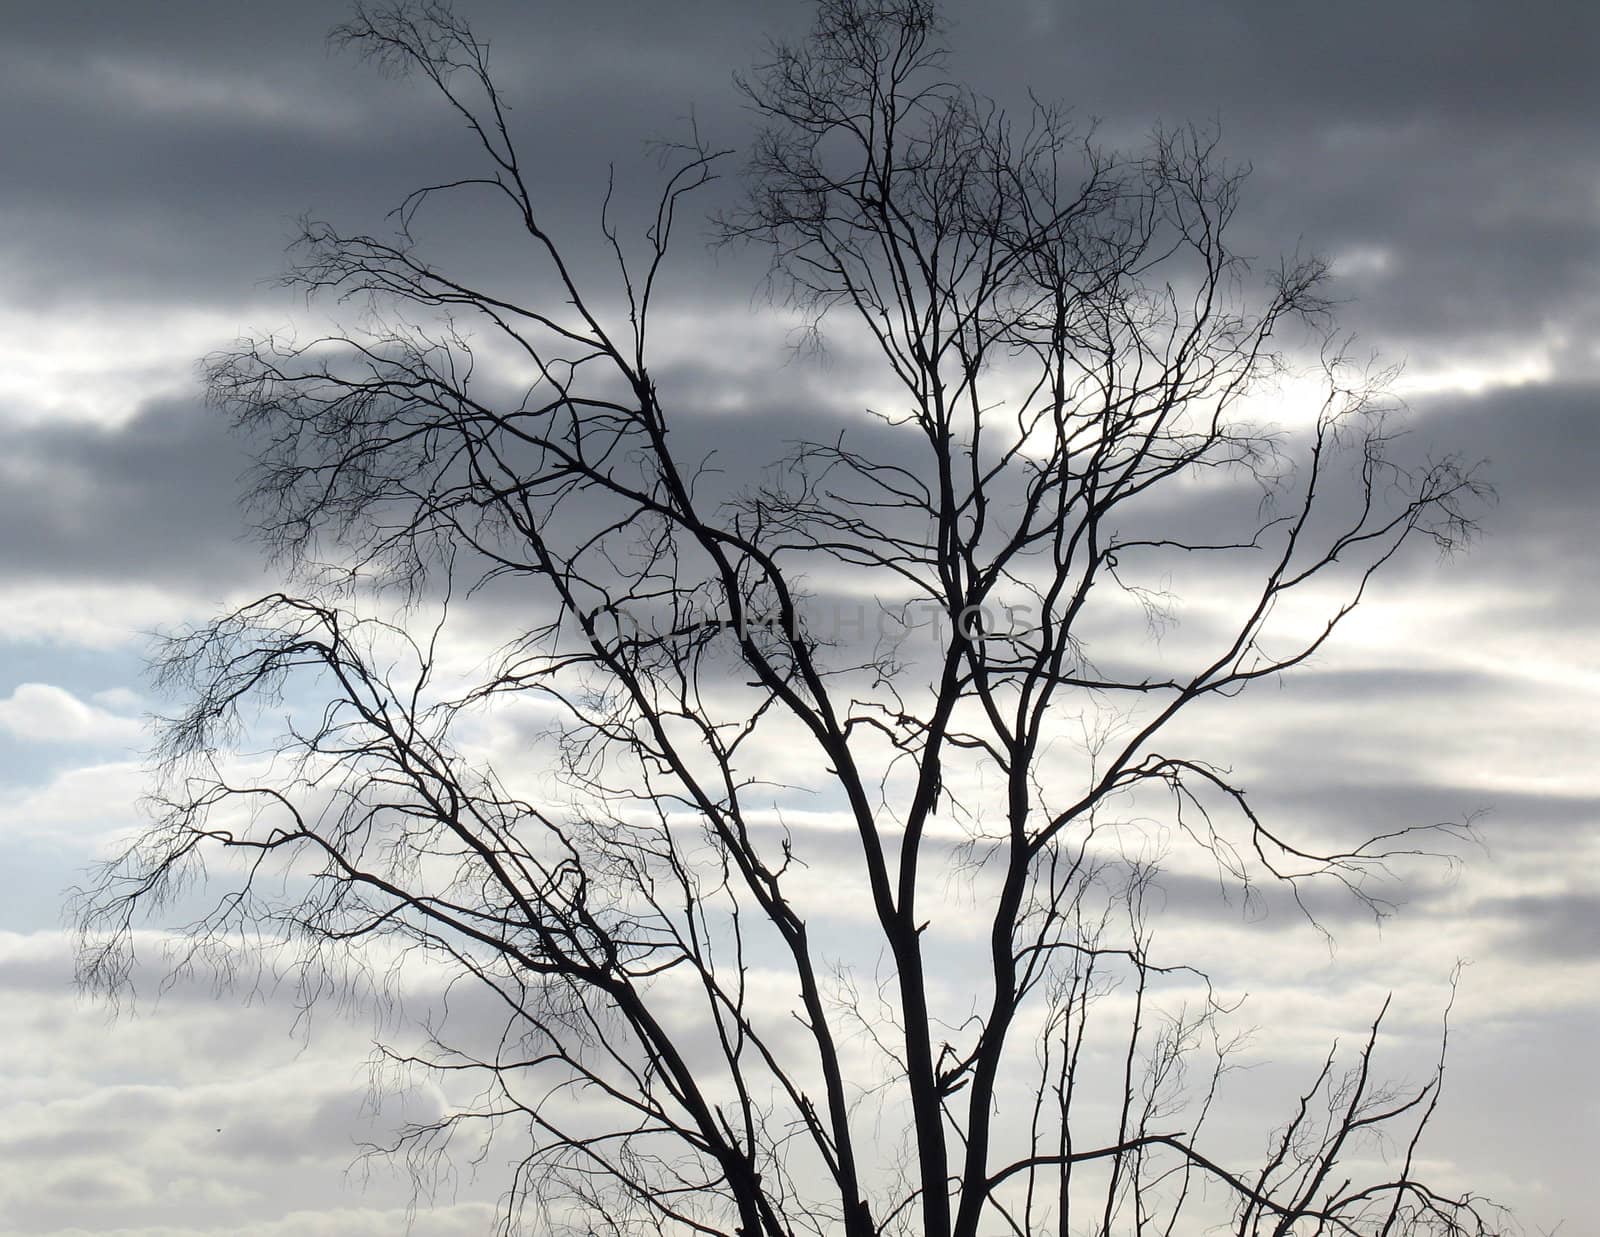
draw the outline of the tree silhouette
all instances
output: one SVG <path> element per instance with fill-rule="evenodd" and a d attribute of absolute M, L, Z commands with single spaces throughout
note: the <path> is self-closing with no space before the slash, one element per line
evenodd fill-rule
<path fill-rule="evenodd" d="M 337 35 L 391 70 L 423 75 L 482 148 L 481 173 L 416 191 L 387 238 L 308 223 L 290 283 L 349 307 L 343 332 L 305 344 L 264 337 L 209 362 L 210 392 L 259 447 L 253 510 L 294 585 L 167 640 L 159 674 L 187 703 L 162 731 L 152 823 L 80 898 L 82 980 L 113 991 L 130 977 L 137 924 L 195 891 L 222 892 L 186 929 L 179 965 L 251 946 L 295 962 L 312 998 L 356 968 L 438 968 L 476 1017 L 427 1024 L 427 1050 L 385 1049 L 393 1064 L 475 1079 L 477 1096 L 389 1148 L 422 1166 L 479 1123 L 518 1148 L 502 1223 L 543 1232 L 784 1235 L 1067 1233 L 1407 1234 L 1504 1232 L 1493 1206 L 1433 1189 L 1416 1175 L 1418 1140 L 1438 1101 L 1443 1067 L 1407 1091 L 1374 1078 L 1380 1016 L 1350 1060 L 1332 1053 L 1248 1168 L 1207 1147 L 1208 1122 L 1235 1048 L 1205 974 L 1152 945 L 1163 849 L 1200 853 L 1231 889 L 1336 887 L 1382 911 L 1370 878 L 1444 827 L 1402 828 L 1356 844 L 1293 837 L 1259 815 L 1225 769 L 1184 752 L 1175 721 L 1311 658 L 1406 542 L 1461 543 L 1480 484 L 1456 459 L 1401 465 L 1379 374 L 1349 363 L 1333 341 L 1320 261 L 1286 262 L 1261 280 L 1226 241 L 1244 179 L 1202 130 L 1160 132 L 1136 155 L 1112 153 L 1044 103 L 1019 121 L 948 75 L 939 13 L 924 0 L 823 0 L 807 40 L 778 46 L 739 87 L 763 125 L 747 159 L 744 197 L 717 218 L 723 243 L 765 248 L 778 301 L 871 359 L 872 417 L 797 416 L 772 468 L 724 465 L 747 422 L 718 422 L 723 456 L 704 453 L 705 417 L 653 366 L 673 225 L 730 158 L 695 141 L 670 150 L 665 185 L 641 239 L 600 209 L 612 274 L 594 278 L 544 223 L 531 159 L 518 150 L 481 41 L 442 4 L 362 9 Z M 425 256 L 418 213 L 441 194 L 487 194 L 518 223 L 533 298 L 456 277 Z M 1321 410 L 1280 431 L 1249 412 L 1287 370 L 1279 336 L 1321 339 Z M 1178 580 L 1210 607 L 1198 634 L 1159 644 Z M 242 750 L 280 703 L 295 719 L 262 753 Z M 495 620 L 511 626 L 492 658 L 465 652 Z"/>

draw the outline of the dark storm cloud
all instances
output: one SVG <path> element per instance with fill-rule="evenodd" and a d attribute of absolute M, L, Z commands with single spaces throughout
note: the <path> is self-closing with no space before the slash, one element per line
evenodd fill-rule
<path fill-rule="evenodd" d="M 1594 568 L 1595 478 L 1600 475 L 1600 384 L 1569 383 L 1501 388 L 1473 396 L 1438 396 L 1418 403 L 1413 436 L 1419 446 L 1457 451 L 1465 460 L 1482 462 L 1482 475 L 1495 488 L 1495 503 L 1481 512 L 1482 539 L 1458 565 L 1455 579 L 1465 588 L 1497 587 L 1503 600 L 1498 601 L 1517 628 L 1570 627 L 1575 617 L 1586 624 L 1600 605 L 1600 574 Z"/>
<path fill-rule="evenodd" d="M 9 25 L 0 79 L 0 137 L 9 165 L 0 195 L 14 267 L 8 295 L 41 302 L 87 295 L 99 298 L 240 299 L 255 280 L 277 274 L 294 219 L 305 211 L 369 229 L 418 182 L 465 170 L 472 153 L 459 120 L 416 82 L 386 81 L 352 52 L 330 54 L 324 36 L 349 11 L 345 6 L 303 3 L 265 7 L 71 5 L 28 13 Z M 729 73 L 753 54 L 760 29 L 741 6 L 670 18 L 646 5 L 594 11 L 569 4 L 541 6 L 536 16 L 516 5 L 462 5 L 490 41 L 517 127 L 537 165 L 539 197 L 554 220 L 599 245 L 592 219 L 613 159 L 625 184 L 633 173 L 652 181 L 645 141 L 685 133 L 692 110 L 730 111 Z"/>
<path fill-rule="evenodd" d="M 1447 111 L 1502 123 L 1513 118 L 1568 121 L 1582 103 L 1600 18 L 1585 6 L 1542 6 L 1519 10 L 1500 5 L 1429 0 L 1396 5 L 1370 0 L 1334 6 L 1279 5 L 1267 0 L 1225 0 L 1130 6 L 1110 0 L 1025 0 L 1006 6 L 1008 21 L 985 21 L 955 9 L 962 39 L 991 47 L 1020 34 L 1035 51 L 1035 64 L 1057 64 L 1056 95 L 1074 87 L 1102 110 L 1205 114 L 1220 109 L 1250 113 L 1264 98 L 1274 100 L 1271 116 L 1252 117 L 1262 123 L 1339 120 L 1368 121 Z"/>
<path fill-rule="evenodd" d="M 39 303 L 90 296 L 104 300 L 241 296 L 255 277 L 273 273 L 274 251 L 282 246 L 283 217 L 309 205 L 300 192 L 318 172 L 325 192 L 335 196 L 350 179 L 333 174 L 330 152 L 353 144 L 337 130 L 307 128 L 306 113 L 349 114 L 348 79 L 330 73 L 318 40 L 326 19 L 287 6 L 257 9 L 181 6 L 67 5 L 10 13 L 0 84 L 0 136 L 9 164 L 0 203 L 7 225 L 2 243 L 15 254 L 8 296 Z M 249 92 L 298 104 L 301 111 L 277 115 L 238 101 Z"/>
<path fill-rule="evenodd" d="M 1593 315 L 1600 237 L 1593 196 L 1600 160 L 1592 87 L 1592 49 L 1600 43 L 1600 15 L 1590 6 L 1422 3 L 1303 6 L 1240 2 L 1146 5 L 1038 2 L 1017 5 L 1015 21 L 964 20 L 957 34 L 983 78 L 1022 83 L 1105 119 L 1109 134 L 1136 134 L 1141 123 L 1221 122 L 1229 155 L 1255 165 L 1241 214 L 1250 249 L 1266 258 L 1298 241 L 1319 252 L 1377 251 L 1387 257 L 1383 270 L 1351 270 L 1338 291 L 1357 300 L 1342 317 L 1391 352 L 1467 343 L 1463 336 L 1532 334 L 1567 310 Z"/>
<path fill-rule="evenodd" d="M 1414 435 L 1426 443 L 1448 445 L 1465 457 L 1483 460 L 1485 474 L 1495 487 L 1499 498 L 1489 528 L 1528 539 L 1569 536 L 1590 538 L 1592 531 L 1584 522 L 1592 516 L 1596 474 L 1600 466 L 1600 385 L 1570 383 L 1520 386 L 1469 396 L 1437 396 L 1417 402 Z"/>
<path fill-rule="evenodd" d="M 1266 256 L 1299 243 L 1330 252 L 1368 249 L 1388 254 L 1383 270 L 1353 270 L 1343 290 L 1368 298 L 1347 317 L 1402 347 L 1466 335 L 1522 334 L 1592 298 L 1597 247 L 1592 192 L 1600 142 L 1590 124 L 1589 57 L 1600 19 L 1586 7 L 1433 4 L 1300 7 L 1250 3 L 1131 5 L 1012 0 L 982 7 L 952 4 L 957 73 L 1016 105 L 1025 85 L 1105 119 L 1113 141 L 1152 122 L 1221 119 L 1231 153 L 1259 169 L 1246 201 L 1247 248 Z M 419 84 L 387 82 L 322 43 L 342 6 L 305 3 L 265 7 L 89 4 L 31 7 L 10 18 L 0 125 L 9 160 L 0 209 L 12 222 L 13 295 L 235 299 L 278 269 L 291 218 L 306 210 L 367 227 L 416 182 L 462 169 L 467 157 L 461 126 Z M 678 132 L 692 109 L 711 141 L 738 144 L 749 130 L 728 77 L 760 57 L 763 35 L 803 27 L 804 5 L 776 11 L 731 3 L 522 5 L 464 1 L 458 6 L 489 39 L 551 217 L 593 245 L 592 212 L 612 160 L 625 187 L 651 181 L 641 141 Z M 720 289 L 735 302 L 748 294 L 742 272 Z"/>
<path fill-rule="evenodd" d="M 119 427 L 95 427 L 74 423 L 13 426 L 6 430 L 0 468 L 0 578 L 12 581 L 37 579 L 192 583 L 202 579 L 222 589 L 250 567 L 251 553 L 239 544 L 244 525 L 237 506 L 239 479 L 248 462 L 240 443 L 229 435 L 225 418 L 190 401 L 153 402 Z"/>

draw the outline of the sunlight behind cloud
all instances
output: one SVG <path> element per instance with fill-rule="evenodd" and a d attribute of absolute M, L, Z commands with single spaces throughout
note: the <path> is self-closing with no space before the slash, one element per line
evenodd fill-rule
<path fill-rule="evenodd" d="M 1475 362 L 1464 358 L 1430 366 L 1409 366 L 1402 374 L 1396 385 L 1397 394 L 1416 396 L 1450 393 L 1476 394 L 1496 388 L 1548 382 L 1554 378 L 1555 368 L 1547 349 L 1536 352 L 1512 353 Z"/>
<path fill-rule="evenodd" d="M 78 306 L 74 312 L 40 316 L 19 305 L 0 305 L 0 423 L 25 424 L 57 419 L 116 425 L 129 420 L 147 400 L 191 390 L 195 382 L 195 358 L 235 337 L 240 325 L 239 311 L 178 307 L 157 303 L 143 306 Z"/>

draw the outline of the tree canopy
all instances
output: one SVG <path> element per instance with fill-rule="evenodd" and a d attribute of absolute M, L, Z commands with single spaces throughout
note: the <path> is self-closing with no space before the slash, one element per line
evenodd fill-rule
<path fill-rule="evenodd" d="M 1260 814 L 1226 768 L 1192 752 L 1193 718 L 1314 657 L 1406 544 L 1461 545 L 1483 485 L 1460 460 L 1403 457 L 1382 374 L 1341 351 L 1318 259 L 1253 268 L 1229 240 L 1245 179 L 1203 129 L 1162 130 L 1134 154 L 1113 151 L 1048 103 L 1015 118 L 951 75 L 939 12 L 924 0 L 821 0 L 808 38 L 779 45 L 738 85 L 761 127 L 743 157 L 690 140 L 666 149 L 665 184 L 642 234 L 626 231 L 611 197 L 596 208 L 611 277 L 597 280 L 541 214 L 535 157 L 521 150 L 483 42 L 444 4 L 361 8 L 337 38 L 434 88 L 478 143 L 480 171 L 417 190 L 381 237 L 308 222 L 289 282 L 344 310 L 333 338 L 250 340 L 207 364 L 212 396 L 259 449 L 252 510 L 290 585 L 166 641 L 158 669 L 184 705 L 164 726 L 150 826 L 80 900 L 85 982 L 112 990 L 126 979 L 142 917 L 206 894 L 184 949 L 292 957 L 313 996 L 343 973 L 437 966 L 480 1014 L 427 1025 L 427 1049 L 388 1048 L 394 1063 L 472 1081 L 459 1108 L 407 1131 L 396 1149 L 425 1161 L 481 1123 L 516 1157 L 503 1220 L 541 1232 L 784 1235 L 1059 1233 L 1442 1234 L 1505 1232 L 1495 1208 L 1421 1179 L 1418 1140 L 1439 1099 L 1444 1064 L 1408 1090 L 1379 1083 L 1378 1010 L 1353 1054 L 1331 1053 L 1242 1165 L 1206 1124 L 1239 1047 L 1226 1028 L 1235 999 L 1154 944 L 1164 864 L 1203 865 L 1225 891 L 1338 889 L 1382 912 L 1373 878 L 1453 830 L 1399 825 L 1368 838 L 1311 838 Z M 697 195 L 737 167 L 745 190 L 716 217 L 720 243 L 767 253 L 773 309 L 871 359 L 871 395 L 812 409 L 772 374 L 784 445 L 765 467 L 748 462 L 770 426 L 708 413 L 657 364 L 674 285 L 665 258 Z M 515 277 L 474 284 L 427 256 L 430 202 L 486 194 L 520 229 Z M 1269 409 L 1309 340 L 1321 402 L 1298 420 Z M 1180 596 L 1201 619 L 1163 641 Z"/>

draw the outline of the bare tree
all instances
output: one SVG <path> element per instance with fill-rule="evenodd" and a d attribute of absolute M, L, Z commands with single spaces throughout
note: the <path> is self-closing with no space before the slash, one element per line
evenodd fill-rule
<path fill-rule="evenodd" d="M 939 14 L 926 0 L 822 0 L 808 40 L 780 46 L 739 86 L 763 124 L 746 166 L 747 195 L 717 223 L 723 242 L 766 247 L 777 300 L 875 361 L 881 408 L 835 427 L 820 410 L 772 470 L 738 477 L 684 446 L 695 412 L 653 370 L 665 257 L 676 219 L 727 158 L 695 142 L 678 148 L 641 246 L 607 200 L 599 219 L 615 279 L 594 281 L 547 227 L 480 42 L 441 4 L 362 9 L 337 35 L 393 70 L 422 74 L 466 123 L 483 154 L 482 172 L 413 193 L 387 239 L 310 223 L 290 282 L 365 311 L 331 340 L 257 340 L 209 363 L 211 393 L 260 447 L 254 497 L 263 535 L 297 584 L 169 640 L 159 670 L 188 703 L 164 728 L 153 823 L 81 898 L 83 981 L 112 990 L 129 978 L 136 924 L 190 889 L 208 861 L 222 893 L 183 935 L 190 953 L 295 946 L 313 995 L 343 961 L 375 969 L 435 965 L 498 1012 L 495 1026 L 431 1024 L 427 1051 L 386 1049 L 394 1063 L 476 1080 L 478 1098 L 390 1148 L 423 1164 L 476 1123 L 519 1141 L 503 1228 L 622 1234 L 1176 1234 L 1481 1234 L 1506 1231 L 1496 1209 L 1418 1178 L 1416 1142 L 1437 1104 L 1444 1067 L 1408 1091 L 1375 1080 L 1378 1020 L 1350 1060 L 1333 1053 L 1249 1168 L 1206 1142 L 1233 1051 L 1224 1002 L 1198 970 L 1155 949 L 1156 818 L 1234 889 L 1336 887 L 1382 911 L 1371 877 L 1431 844 L 1405 827 L 1355 845 L 1290 837 L 1263 819 L 1225 770 L 1173 747 L 1178 718 L 1315 655 L 1405 543 L 1460 544 L 1480 485 L 1459 462 L 1397 463 L 1380 382 L 1324 343 L 1321 410 L 1277 431 L 1248 409 L 1285 371 L 1280 335 L 1330 340 L 1322 263 L 1303 259 L 1256 277 L 1225 240 L 1244 179 L 1202 131 L 1161 132 L 1137 155 L 1114 154 L 1042 103 L 1019 122 L 948 76 Z M 484 193 L 508 210 L 539 273 L 533 300 L 463 281 L 430 262 L 412 233 L 434 197 Z M 475 593 L 517 629 L 476 676 L 450 635 Z M 1227 621 L 1158 646 L 1171 601 L 1180 578 Z M 817 621 L 827 598 L 872 598 L 876 639 Z M 486 723 L 519 726 L 519 755 L 492 767 L 467 755 Z M 260 757 L 239 750 L 280 701 L 300 719 Z M 788 825 L 808 801 L 844 827 Z M 516 361 L 474 368 L 473 340 Z"/>

